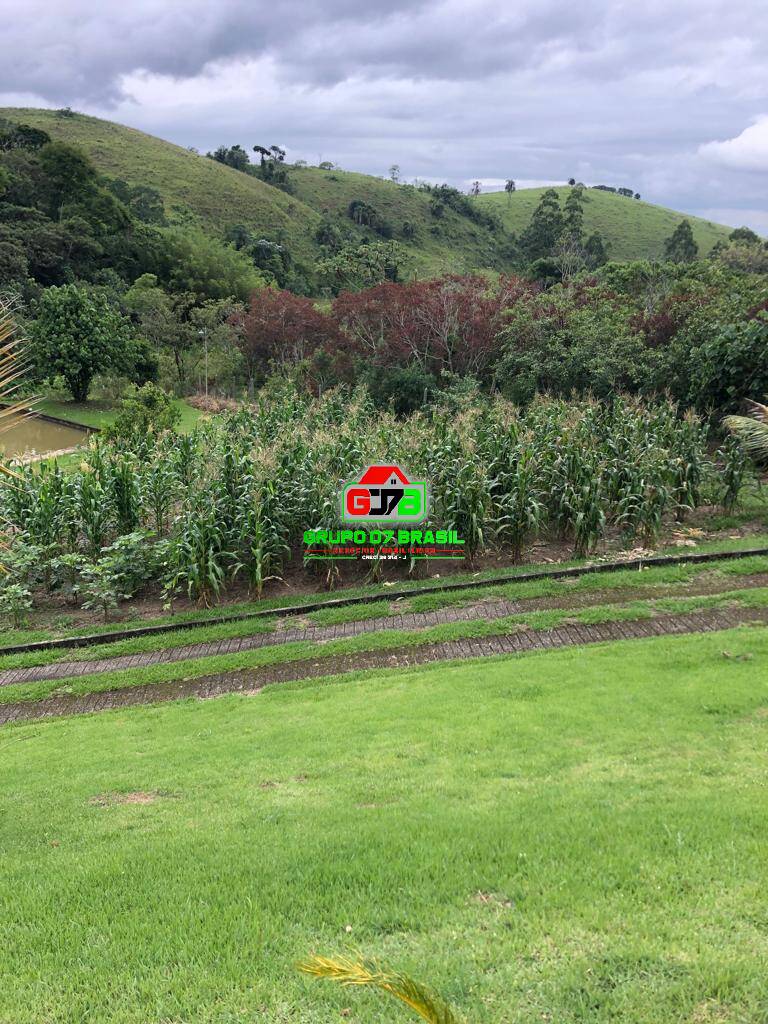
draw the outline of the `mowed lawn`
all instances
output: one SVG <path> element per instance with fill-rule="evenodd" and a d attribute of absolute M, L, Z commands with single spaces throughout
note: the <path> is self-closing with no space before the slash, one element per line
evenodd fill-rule
<path fill-rule="evenodd" d="M 0 1020 L 3 1024 L 317 1022 L 378 1022 L 408 1019 L 401 1009 L 366 992 L 345 990 L 298 975 L 294 962 L 310 952 L 334 953 L 354 948 L 433 983 L 470 1022 L 764 1022 L 768 1013 L 768 629 L 746 628 L 726 633 L 640 641 L 270 689 L 255 697 L 230 697 L 0 729 Z"/>

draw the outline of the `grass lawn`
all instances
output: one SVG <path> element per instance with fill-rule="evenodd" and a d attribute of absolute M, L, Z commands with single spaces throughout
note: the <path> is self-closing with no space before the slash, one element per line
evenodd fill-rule
<path fill-rule="evenodd" d="M 89 400 L 84 403 L 51 398 L 46 398 L 34 404 L 35 411 L 87 426 L 101 428 L 107 427 L 114 421 L 116 414 L 116 403 L 99 400 Z M 179 430 L 184 433 L 189 432 L 202 414 L 182 399 L 176 399 L 174 403 L 181 412 Z"/>
<path fill-rule="evenodd" d="M 274 687 L 256 698 L 233 697 L 8 728 L 0 731 L 0 929 L 0 1020 L 5 1024 L 95 1021 L 115 1024 L 333 1021 L 349 1006 L 351 1021 L 381 1022 L 405 1018 L 370 995 L 303 979 L 293 963 L 310 951 L 337 952 L 352 946 L 433 983 L 470 1021 L 759 1022 L 768 1009 L 764 964 L 768 949 L 768 802 L 764 796 L 768 691 L 768 629 L 753 629 L 715 635 L 670 638 L 368 676 L 350 683 Z M 129 793 L 148 793 L 149 804 L 124 802 Z"/>

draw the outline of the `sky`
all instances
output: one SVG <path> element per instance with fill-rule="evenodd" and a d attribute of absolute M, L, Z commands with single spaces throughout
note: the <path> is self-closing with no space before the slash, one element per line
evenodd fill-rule
<path fill-rule="evenodd" d="M 424 179 L 465 187 L 476 178 L 487 188 L 499 188 L 511 176 L 521 185 L 578 180 L 633 188 L 649 201 L 734 225 L 746 224 L 768 236 L 768 0 L 636 0 L 632 3 L 589 0 L 392 0 L 384 5 L 367 0 L 122 0 L 0 0 L 5 59 L 0 67 L 0 105 L 63 106 L 115 120 L 204 152 L 221 144 L 277 144 L 287 149 L 288 159 L 330 160 L 347 169 L 382 175 L 398 163 L 403 180 Z"/>

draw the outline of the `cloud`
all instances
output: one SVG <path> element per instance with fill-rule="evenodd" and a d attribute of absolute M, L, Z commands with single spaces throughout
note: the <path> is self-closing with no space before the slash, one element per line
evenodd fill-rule
<path fill-rule="evenodd" d="M 221 144 L 265 142 L 285 145 L 291 158 L 332 159 L 345 167 L 382 175 L 397 162 L 405 179 L 424 178 L 461 184 L 475 180 L 564 181 L 569 178 L 631 187 L 652 201 L 692 213 L 711 208 L 745 210 L 739 222 L 768 207 L 768 197 L 754 170 L 765 170 L 768 28 L 761 0 L 644 0 L 642 5 L 626 0 L 537 0 L 392 0 L 384 7 L 373 0 L 280 0 L 135 0 L 122 4 L 91 0 L 2 0 L 5 50 L 15 57 L 0 66 L 0 103 L 22 94 L 30 105 L 65 106 L 110 118 L 204 151 Z"/>
<path fill-rule="evenodd" d="M 699 150 L 700 154 L 707 159 L 726 167 L 751 171 L 768 172 L 768 115 L 763 115 L 757 119 L 755 123 L 741 132 L 738 136 L 721 142 L 715 141 L 702 145 Z"/>

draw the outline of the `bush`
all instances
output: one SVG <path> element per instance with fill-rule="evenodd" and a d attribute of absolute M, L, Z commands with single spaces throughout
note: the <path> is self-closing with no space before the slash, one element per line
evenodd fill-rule
<path fill-rule="evenodd" d="M 154 383 L 148 382 L 141 387 L 131 386 L 126 392 L 121 402 L 118 414 L 113 424 L 105 430 L 105 436 L 112 440 L 119 439 L 130 441 L 145 439 L 148 435 L 175 430 L 181 418 L 181 412 L 169 395 Z"/>

